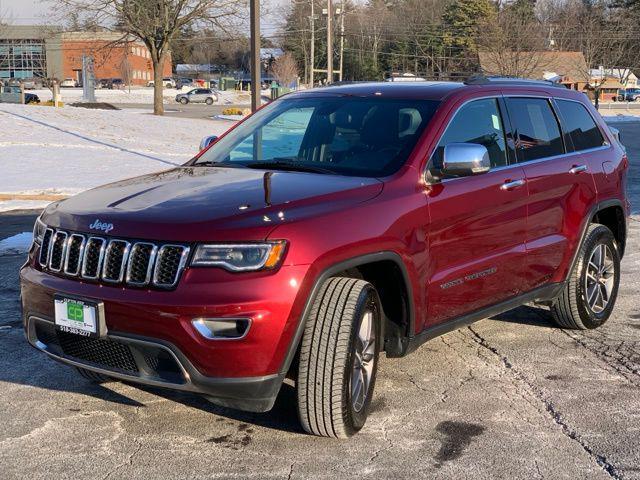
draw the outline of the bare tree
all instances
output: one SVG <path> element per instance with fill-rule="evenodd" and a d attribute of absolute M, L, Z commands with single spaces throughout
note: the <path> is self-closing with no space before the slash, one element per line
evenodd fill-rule
<path fill-rule="evenodd" d="M 170 44 L 180 33 L 183 28 L 195 25 L 209 26 L 225 28 L 231 19 L 238 18 L 245 0 L 54 0 L 61 6 L 61 10 L 68 15 L 75 13 L 91 19 L 97 24 L 106 28 L 123 32 L 123 40 L 129 34 L 141 40 L 149 50 L 154 72 L 154 113 L 161 116 L 164 112 L 163 99 L 163 68 L 169 57 Z"/>
<path fill-rule="evenodd" d="M 287 86 L 294 82 L 298 77 L 298 71 L 297 64 L 292 54 L 286 53 L 275 60 L 271 68 L 274 76 L 282 86 Z"/>
<path fill-rule="evenodd" d="M 133 69 L 128 57 L 128 46 L 127 46 L 124 54 L 120 63 L 119 68 L 122 79 L 125 85 L 127 85 L 130 93 L 131 89 L 131 83 L 133 79 Z"/>

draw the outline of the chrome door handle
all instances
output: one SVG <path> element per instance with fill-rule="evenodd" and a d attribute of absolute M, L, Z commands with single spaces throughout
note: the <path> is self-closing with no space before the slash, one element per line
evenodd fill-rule
<path fill-rule="evenodd" d="M 524 179 L 518 179 L 520 180 L 508 181 L 504 183 L 500 186 L 500 189 L 504 191 L 509 191 L 520 187 L 525 185 L 525 183 L 526 183 Z"/>
<path fill-rule="evenodd" d="M 572 167 L 569 171 L 569 173 L 574 174 L 576 174 L 587 171 L 588 169 L 587 165 L 579 165 Z"/>

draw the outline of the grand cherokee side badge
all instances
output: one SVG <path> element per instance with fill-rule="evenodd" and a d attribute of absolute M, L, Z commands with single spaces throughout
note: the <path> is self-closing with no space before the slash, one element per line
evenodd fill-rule
<path fill-rule="evenodd" d="M 98 218 L 89 226 L 90 229 L 103 231 L 106 233 L 108 233 L 114 229 L 114 225 L 111 223 L 105 223 L 101 222 Z"/>

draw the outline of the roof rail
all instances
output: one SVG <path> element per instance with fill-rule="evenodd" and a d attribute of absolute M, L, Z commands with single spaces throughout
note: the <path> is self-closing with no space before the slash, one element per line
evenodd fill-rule
<path fill-rule="evenodd" d="M 540 80 L 506 76 L 493 76 L 475 75 L 468 78 L 464 83 L 466 85 L 489 85 L 493 84 L 516 85 L 527 85 L 531 86 L 535 85 L 559 88 L 566 88 L 564 85 L 550 80 Z"/>

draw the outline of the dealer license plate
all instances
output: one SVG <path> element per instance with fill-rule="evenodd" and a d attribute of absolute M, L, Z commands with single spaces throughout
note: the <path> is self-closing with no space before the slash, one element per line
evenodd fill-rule
<path fill-rule="evenodd" d="M 95 337 L 100 336 L 100 317 L 99 319 L 100 311 L 98 303 L 87 300 L 56 295 L 54 298 L 55 310 L 55 325 L 58 330 L 83 336 Z"/>

